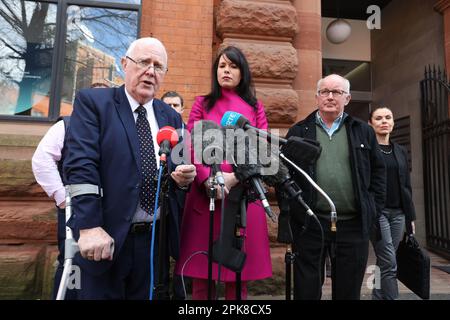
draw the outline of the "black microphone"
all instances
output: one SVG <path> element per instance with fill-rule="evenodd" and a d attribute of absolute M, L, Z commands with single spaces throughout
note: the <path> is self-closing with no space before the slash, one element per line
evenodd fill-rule
<path fill-rule="evenodd" d="M 249 181 L 252 188 L 260 199 L 266 213 L 273 222 L 277 222 L 277 217 L 272 211 L 269 203 L 265 195 L 266 191 L 261 180 L 261 164 L 258 160 L 258 154 L 256 145 L 251 145 L 249 136 L 245 136 L 244 139 L 238 139 L 234 136 L 234 144 L 231 150 L 228 150 L 231 146 L 227 143 L 227 153 L 233 151 L 235 161 L 234 166 L 235 177 L 242 183 Z M 243 155 L 244 159 L 240 156 Z"/>
<path fill-rule="evenodd" d="M 229 111 L 224 114 L 221 120 L 222 127 L 235 127 L 247 130 L 251 129 L 256 131 L 260 136 L 266 138 L 270 143 L 274 141 L 282 145 L 282 152 L 289 158 L 297 164 L 304 165 L 315 163 L 319 157 L 321 152 L 321 145 L 316 141 L 311 139 L 292 136 L 287 139 L 274 135 L 264 130 L 251 126 L 249 120 L 242 115 L 236 112 Z"/>
<path fill-rule="evenodd" d="M 210 120 L 203 120 L 196 122 L 191 133 L 192 143 L 194 147 L 194 155 L 195 159 L 205 165 L 210 166 L 213 174 L 218 184 L 224 187 L 225 183 L 224 178 L 220 166 L 224 159 L 224 152 L 225 148 L 224 145 L 223 130 L 218 124 Z"/>
<path fill-rule="evenodd" d="M 302 191 L 298 185 L 291 177 L 289 173 L 289 169 L 281 162 L 279 156 L 271 152 L 270 155 L 270 163 L 272 167 L 277 167 L 278 169 L 274 174 L 270 175 L 262 175 L 262 180 L 269 186 L 274 187 L 278 190 L 284 191 L 289 199 L 293 199 L 305 206 L 307 215 L 313 216 L 314 214 L 306 205 L 301 195 Z"/>
<path fill-rule="evenodd" d="M 228 111 L 222 116 L 221 123 L 222 127 L 228 127 L 232 126 L 247 130 L 252 129 L 256 130 L 260 135 L 272 141 L 277 141 L 281 144 L 286 144 L 287 140 L 283 138 L 273 135 L 266 131 L 255 127 L 250 125 L 250 121 L 242 115 L 236 112 Z"/>

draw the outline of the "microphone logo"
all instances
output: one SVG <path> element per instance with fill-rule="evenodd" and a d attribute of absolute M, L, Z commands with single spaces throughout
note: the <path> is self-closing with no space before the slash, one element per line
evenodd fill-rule
<path fill-rule="evenodd" d="M 239 113 L 230 111 L 227 111 L 222 118 L 221 123 L 221 125 L 222 127 L 233 126 L 235 125 L 238 119 L 241 115 Z"/>

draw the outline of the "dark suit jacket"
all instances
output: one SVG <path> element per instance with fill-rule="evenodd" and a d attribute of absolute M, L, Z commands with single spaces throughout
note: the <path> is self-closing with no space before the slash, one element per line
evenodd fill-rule
<path fill-rule="evenodd" d="M 121 249 L 130 227 L 131 222 L 139 202 L 139 195 L 141 179 L 141 162 L 138 139 L 135 122 L 129 103 L 126 96 L 124 86 L 119 88 L 93 89 L 80 90 L 76 96 L 67 141 L 67 154 L 63 164 L 68 184 L 79 184 L 86 183 L 101 186 L 103 190 L 103 197 L 92 195 L 81 195 L 72 199 L 72 216 L 68 223 L 74 232 L 74 238 L 78 240 L 79 230 L 97 227 L 102 227 L 115 241 L 115 258 Z M 178 213 L 179 206 L 177 202 L 174 182 L 170 180 L 168 224 L 169 228 L 169 251 L 176 259 L 178 255 L 179 236 Z M 161 101 L 154 99 L 153 106 L 156 118 L 160 128 L 168 125 L 177 129 L 181 127 L 182 120 L 179 114 Z M 107 270 L 113 262 L 108 261 L 94 262 L 86 260 L 77 255 L 74 262 L 93 274 L 99 274 Z M 173 170 L 174 166 L 169 158 L 168 163 L 169 171 Z"/>
<path fill-rule="evenodd" d="M 407 151 L 403 146 L 391 141 L 393 148 L 395 158 L 398 164 L 398 176 L 400 184 L 400 190 L 402 209 L 405 215 L 406 223 L 407 228 L 411 228 L 411 221 L 415 221 L 416 217 L 414 205 L 412 199 L 412 189 L 410 180 L 410 176 Z"/>

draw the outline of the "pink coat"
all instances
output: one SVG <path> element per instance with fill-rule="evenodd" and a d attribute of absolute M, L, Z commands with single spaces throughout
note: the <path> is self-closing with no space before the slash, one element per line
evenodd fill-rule
<path fill-rule="evenodd" d="M 176 272 L 180 275 L 184 264 L 183 275 L 195 278 L 207 279 L 208 256 L 204 254 L 197 254 L 187 261 L 195 252 L 201 251 L 208 252 L 209 210 L 209 199 L 205 190 L 204 183 L 209 176 L 210 170 L 208 166 L 197 165 L 197 175 L 186 198 L 181 230 L 180 255 L 176 265 Z M 246 261 L 241 276 L 243 281 L 262 279 L 272 277 L 272 269 L 268 236 L 268 231 L 265 212 L 260 202 L 249 204 L 247 212 L 247 227 L 244 231 L 245 239 L 243 249 L 246 253 Z M 268 126 L 263 104 L 258 101 L 256 110 L 239 97 L 234 91 L 222 90 L 222 96 L 208 113 L 202 105 L 203 97 L 197 97 L 191 111 L 187 127 L 190 132 L 195 122 L 201 120 L 211 120 L 220 124 L 223 114 L 227 111 L 235 111 L 245 116 L 253 126 L 266 130 Z M 216 201 L 214 219 L 214 240 L 218 239 L 220 230 L 220 207 L 221 201 Z M 221 275 L 221 281 L 235 281 L 235 273 L 222 266 Z M 232 172 L 232 166 L 225 164 L 221 166 L 222 172 Z M 213 278 L 217 281 L 217 264 L 213 263 Z"/>

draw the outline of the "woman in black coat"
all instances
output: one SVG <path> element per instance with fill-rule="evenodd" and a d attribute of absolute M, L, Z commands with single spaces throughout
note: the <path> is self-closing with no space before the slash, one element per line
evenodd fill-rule
<path fill-rule="evenodd" d="M 394 142 L 389 138 L 394 126 L 394 120 L 392 112 L 389 108 L 383 107 L 378 107 L 371 112 L 369 123 L 375 131 L 379 146 L 379 150 L 382 154 L 386 164 L 387 174 L 387 182 L 385 206 L 379 219 L 379 223 L 381 234 L 381 239 L 372 238 L 372 242 L 377 258 L 377 265 L 380 269 L 381 275 L 381 279 L 379 288 L 375 287 L 372 294 L 372 298 L 378 300 L 390 300 L 397 299 L 398 295 L 396 251 L 403 234 L 404 227 L 406 227 L 406 231 L 410 234 L 415 232 L 415 211 L 413 203 L 407 152 L 405 148 Z"/>

